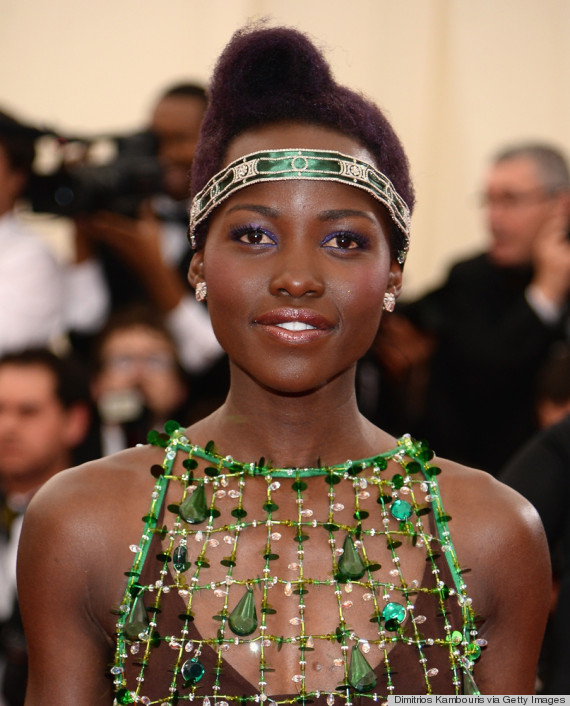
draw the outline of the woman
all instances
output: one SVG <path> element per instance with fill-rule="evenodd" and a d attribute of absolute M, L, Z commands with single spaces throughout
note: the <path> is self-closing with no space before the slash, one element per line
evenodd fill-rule
<path fill-rule="evenodd" d="M 355 364 L 372 343 L 384 309 L 391 310 L 400 290 L 413 197 L 405 154 L 385 117 L 365 99 L 335 83 L 322 56 L 305 36 L 287 28 L 237 32 L 218 62 L 195 161 L 190 228 L 194 254 L 189 277 L 199 299 L 207 299 L 214 329 L 231 362 L 231 387 L 226 401 L 216 412 L 184 431 L 174 423 L 143 446 L 64 473 L 38 493 L 27 517 L 20 558 L 21 601 L 30 647 L 29 704 L 111 704 L 113 688 L 117 703 L 172 704 L 188 700 L 222 704 L 260 702 L 355 703 L 399 693 L 530 693 L 547 609 L 549 565 L 540 522 L 524 500 L 483 473 L 438 459 L 407 437 L 396 440 L 364 419 L 357 410 L 354 389 Z"/>

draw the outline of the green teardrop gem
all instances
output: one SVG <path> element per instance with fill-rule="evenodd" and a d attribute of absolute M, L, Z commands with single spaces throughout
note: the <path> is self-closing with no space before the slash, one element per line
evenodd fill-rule
<path fill-rule="evenodd" d="M 236 634 L 242 636 L 246 636 L 251 634 L 256 630 L 258 623 L 253 593 L 252 589 L 248 587 L 245 593 L 232 612 L 229 617 L 228 623 L 231 630 Z"/>
<path fill-rule="evenodd" d="M 149 630 L 149 624 L 146 609 L 141 595 L 134 599 L 133 605 L 124 626 L 124 631 L 127 638 L 131 640 L 139 640 L 141 635 L 146 636 Z"/>
<path fill-rule="evenodd" d="M 377 680 L 376 674 L 356 645 L 352 649 L 348 674 L 348 681 L 351 687 L 356 690 L 362 692 L 366 692 L 371 690 L 376 686 Z"/>
<path fill-rule="evenodd" d="M 350 535 L 348 534 L 345 539 L 343 547 L 343 553 L 338 565 L 339 571 L 343 578 L 352 579 L 361 579 L 365 572 L 365 566 L 358 552 L 355 547 Z"/>
<path fill-rule="evenodd" d="M 208 513 L 207 508 L 204 484 L 200 484 L 193 493 L 186 498 L 180 505 L 179 509 L 179 513 L 182 519 L 191 524 L 198 524 L 205 521 Z"/>

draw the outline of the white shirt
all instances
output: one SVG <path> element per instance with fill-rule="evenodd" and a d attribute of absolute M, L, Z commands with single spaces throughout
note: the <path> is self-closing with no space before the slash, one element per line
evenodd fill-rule
<path fill-rule="evenodd" d="M 37 235 L 25 228 L 12 212 L 0 216 L 0 354 L 32 346 L 42 346 L 50 343 L 64 334 L 64 278 L 62 269 L 47 245 Z"/>

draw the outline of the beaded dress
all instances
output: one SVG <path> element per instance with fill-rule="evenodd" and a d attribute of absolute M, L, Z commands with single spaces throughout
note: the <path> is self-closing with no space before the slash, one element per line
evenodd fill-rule
<path fill-rule="evenodd" d="M 309 469 L 275 469 L 264 460 L 245 465 L 217 454 L 212 442 L 203 449 L 190 443 L 177 423 L 168 422 L 165 433 L 151 432 L 148 441 L 165 449 L 164 461 L 150 469 L 157 480 L 139 544 L 131 546 L 134 559 L 118 614 L 115 658 L 111 668 L 116 704 L 177 704 L 194 701 L 204 706 L 263 703 L 363 704 L 397 694 L 479 694 L 472 672 L 486 641 L 477 638 L 475 616 L 448 528 L 449 517 L 442 507 L 437 479 L 440 469 L 430 463 L 433 455 L 426 446 L 404 435 L 394 449 L 363 460 Z"/>

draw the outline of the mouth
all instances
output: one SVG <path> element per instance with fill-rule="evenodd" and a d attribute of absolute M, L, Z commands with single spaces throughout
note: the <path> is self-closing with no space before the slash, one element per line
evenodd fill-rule
<path fill-rule="evenodd" d="M 257 317 L 253 321 L 254 325 L 276 338 L 282 341 L 298 343 L 304 343 L 316 340 L 330 333 L 334 328 L 334 324 L 322 315 L 310 310 L 280 309 L 268 312 Z"/>

